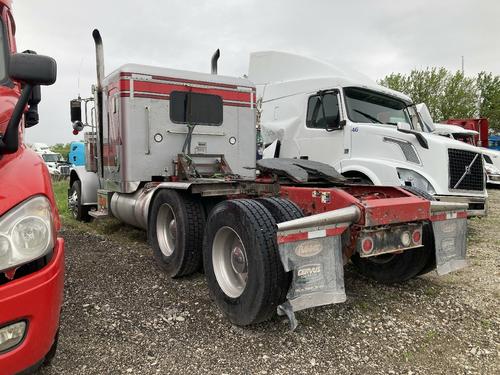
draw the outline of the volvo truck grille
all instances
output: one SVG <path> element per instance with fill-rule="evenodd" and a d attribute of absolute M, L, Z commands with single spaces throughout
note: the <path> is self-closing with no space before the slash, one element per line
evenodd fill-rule
<path fill-rule="evenodd" d="M 67 176 L 65 175 L 69 175 L 70 171 L 70 167 L 68 166 L 61 166 L 60 169 L 61 174 Z"/>
<path fill-rule="evenodd" d="M 473 152 L 456 149 L 448 149 L 449 161 L 449 170 L 450 180 L 449 189 L 467 190 L 482 191 L 484 188 L 484 179 L 482 159 L 481 154 Z"/>

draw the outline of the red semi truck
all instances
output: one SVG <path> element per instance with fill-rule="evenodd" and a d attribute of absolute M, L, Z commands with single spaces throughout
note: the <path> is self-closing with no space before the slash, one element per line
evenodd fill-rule
<path fill-rule="evenodd" d="M 361 274 L 382 282 L 402 282 L 434 269 L 441 275 L 465 267 L 467 205 L 434 201 L 424 193 L 397 187 L 357 185 L 341 176 L 333 167 L 309 160 L 280 158 L 256 160 L 256 135 L 259 125 L 254 84 L 245 78 L 217 75 L 218 50 L 212 59 L 212 74 L 132 64 L 126 64 L 105 77 L 103 45 L 100 33 L 95 29 L 97 83 L 93 89 L 97 125 L 85 136 L 87 149 L 85 166 L 75 167 L 70 173 L 68 205 L 75 218 L 82 221 L 110 216 L 147 231 L 154 258 L 167 275 L 174 277 L 189 275 L 203 266 L 210 292 L 218 306 L 233 324 L 244 326 L 264 321 L 276 313 L 288 315 L 292 329 L 297 325 L 294 312 L 317 306 L 346 301 L 342 267 L 350 258 Z M 71 101 L 71 118 L 75 130 L 83 130 L 82 98 Z"/>
<path fill-rule="evenodd" d="M 487 118 L 469 118 L 467 119 L 449 119 L 444 122 L 447 124 L 456 125 L 468 130 L 473 130 L 479 132 L 475 137 L 475 146 L 488 148 L 489 127 L 489 123 Z"/>
<path fill-rule="evenodd" d="M 56 81 L 56 63 L 52 58 L 38 55 L 31 51 L 16 53 L 15 26 L 11 11 L 11 0 L 0 0 L 1 23 L 0 34 L 0 244 L 0 374 L 12 374 L 32 370 L 53 357 L 57 344 L 60 311 L 63 297 L 64 261 L 64 241 L 56 236 L 61 226 L 48 170 L 43 161 L 36 153 L 23 144 L 23 130 L 38 123 L 37 105 L 40 100 L 40 85 L 50 85 Z"/>

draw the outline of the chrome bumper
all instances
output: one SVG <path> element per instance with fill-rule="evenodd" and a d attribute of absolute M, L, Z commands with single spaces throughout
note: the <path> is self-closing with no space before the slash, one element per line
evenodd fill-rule
<path fill-rule="evenodd" d="M 487 197 L 456 196 L 434 195 L 434 198 L 439 201 L 445 202 L 464 203 L 468 205 L 467 213 L 468 217 L 477 216 L 487 216 L 487 210 L 488 206 Z"/>

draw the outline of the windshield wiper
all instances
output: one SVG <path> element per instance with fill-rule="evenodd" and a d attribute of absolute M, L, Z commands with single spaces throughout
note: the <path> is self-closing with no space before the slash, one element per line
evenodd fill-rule
<path fill-rule="evenodd" d="M 362 115 L 371 120 L 375 123 L 383 124 L 383 122 L 382 122 L 376 118 L 368 114 L 358 110 L 354 109 L 354 111 Z"/>

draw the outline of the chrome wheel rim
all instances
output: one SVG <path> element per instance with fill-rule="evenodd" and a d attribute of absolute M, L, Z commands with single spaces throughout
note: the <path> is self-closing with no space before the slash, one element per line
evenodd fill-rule
<path fill-rule="evenodd" d="M 69 196 L 68 201 L 68 205 L 69 209 L 71 212 L 73 217 L 76 219 L 78 214 L 78 201 L 79 203 L 78 195 L 76 190 L 74 190 L 72 194 Z"/>
<path fill-rule="evenodd" d="M 248 277 L 248 266 L 247 253 L 240 237 L 232 228 L 226 226 L 220 228 L 215 235 L 212 246 L 212 261 L 215 275 L 218 283 L 223 292 L 228 296 L 232 298 L 237 298 L 242 294 L 246 286 Z"/>
<path fill-rule="evenodd" d="M 175 245 L 177 234 L 177 227 L 175 215 L 172 208 L 169 204 L 164 203 L 160 207 L 157 215 L 156 228 L 158 243 L 161 251 L 164 256 L 171 256 L 175 250 Z"/>

